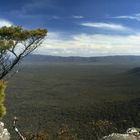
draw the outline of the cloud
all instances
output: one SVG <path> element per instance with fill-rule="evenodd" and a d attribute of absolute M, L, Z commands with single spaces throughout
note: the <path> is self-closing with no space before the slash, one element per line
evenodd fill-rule
<path fill-rule="evenodd" d="M 120 24 L 110 23 L 98 22 L 100 23 L 96 22 L 84 22 L 86 23 L 81 23 L 80 25 L 88 27 L 99 28 L 97 29 L 111 30 L 119 30 L 117 31 L 131 30 L 129 28 L 124 26 Z"/>
<path fill-rule="evenodd" d="M 4 19 L 0 19 L 0 27 L 7 26 L 8 27 L 13 25 L 13 23 L 9 21 Z"/>
<path fill-rule="evenodd" d="M 60 19 L 60 17 L 58 16 L 51 16 L 52 19 Z"/>
<path fill-rule="evenodd" d="M 125 19 L 135 20 L 140 21 L 140 13 L 135 13 L 137 14 L 130 15 L 126 15 L 113 17 L 112 18 Z"/>
<path fill-rule="evenodd" d="M 34 2 L 29 1 L 27 4 L 26 2 L 24 6 L 23 4 L 22 10 L 28 11 L 29 9 L 29 11 L 32 10 L 42 9 L 43 7 L 43 9 L 47 7 L 47 8 L 51 6 L 51 1 L 49 0 L 43 0 L 39 1 L 37 0 L 32 1 Z"/>
<path fill-rule="evenodd" d="M 85 17 L 81 16 L 66 16 L 60 17 L 62 16 L 57 16 L 53 15 L 55 16 L 49 16 L 49 19 L 52 20 L 65 19 L 65 20 L 70 19 L 83 19 Z"/>
<path fill-rule="evenodd" d="M 83 19 L 84 17 L 85 16 L 80 16 L 74 15 L 76 16 L 72 16 L 72 18 L 77 19 Z"/>
<path fill-rule="evenodd" d="M 62 35 L 59 33 L 53 33 L 55 32 L 48 34 L 48 36 L 45 40 L 41 47 L 36 51 L 36 53 L 41 54 L 53 55 L 64 56 L 97 56 L 116 55 L 140 55 L 140 47 L 139 49 L 140 41 L 140 33 L 138 33 L 134 35 L 124 35 L 126 36 L 120 35 L 113 35 L 95 34 L 91 35 L 87 34 L 81 34 L 73 35 L 70 40 L 63 39 Z"/>

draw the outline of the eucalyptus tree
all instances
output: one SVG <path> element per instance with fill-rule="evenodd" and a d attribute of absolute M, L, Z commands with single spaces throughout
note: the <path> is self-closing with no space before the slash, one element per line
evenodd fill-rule
<path fill-rule="evenodd" d="M 0 28 L 0 117 L 1 117 L 6 114 L 6 109 L 3 103 L 4 101 L 4 96 L 5 96 L 4 92 L 6 85 L 6 80 L 17 71 L 16 66 L 18 66 L 22 59 L 31 53 L 37 48 L 40 46 L 43 40 L 47 34 L 47 30 L 45 29 L 38 29 L 28 30 L 23 28 L 19 26 L 15 26 L 7 27 L 5 26 Z"/>

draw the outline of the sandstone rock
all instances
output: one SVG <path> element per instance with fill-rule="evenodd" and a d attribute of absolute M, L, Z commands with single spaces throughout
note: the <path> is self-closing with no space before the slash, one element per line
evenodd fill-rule
<path fill-rule="evenodd" d="M 4 123 L 2 122 L 0 122 L 0 140 L 10 140 L 10 134 L 6 128 L 4 128 Z"/>
<path fill-rule="evenodd" d="M 101 140 L 140 140 L 140 129 L 138 128 L 131 128 L 127 129 L 127 130 L 125 134 L 116 133 L 112 133 L 111 135 L 103 137 Z"/>

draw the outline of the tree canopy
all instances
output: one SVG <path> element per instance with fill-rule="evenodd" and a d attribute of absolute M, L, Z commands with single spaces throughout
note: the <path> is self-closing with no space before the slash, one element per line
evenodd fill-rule
<path fill-rule="evenodd" d="M 3 26 L 5 27 L 0 28 L 0 80 L 5 78 L 19 63 L 23 58 L 32 52 L 38 47 L 40 46 L 44 38 L 47 34 L 47 30 L 45 29 L 37 29 L 31 30 L 23 29 L 22 27 L 18 26 L 13 26 L 9 27 Z"/>

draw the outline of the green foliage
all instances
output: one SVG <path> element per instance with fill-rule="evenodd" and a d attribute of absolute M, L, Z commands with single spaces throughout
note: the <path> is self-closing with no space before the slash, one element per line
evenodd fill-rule
<path fill-rule="evenodd" d="M 0 38 L 1 40 L 5 40 L 10 41 L 10 40 L 15 41 L 25 41 L 25 40 L 33 37 L 34 39 L 37 38 L 43 37 L 46 36 L 47 31 L 46 29 L 42 29 L 28 30 L 21 28 L 23 27 L 17 26 L 13 26 L 9 27 L 3 26 L 5 27 L 0 28 Z"/>
<path fill-rule="evenodd" d="M 10 49 L 10 48 L 17 47 L 19 47 L 15 45 L 18 43 L 22 43 L 22 42 L 27 40 L 28 38 L 28 40 L 32 38 L 34 40 L 38 40 L 36 39 L 42 38 L 46 35 L 47 31 L 46 29 L 42 29 L 30 30 L 23 29 L 22 27 L 18 26 L 13 26 L 9 27 L 4 27 L 0 28 L 0 52 L 3 53 Z"/>
<path fill-rule="evenodd" d="M 5 94 L 6 82 L 2 80 L 0 82 L 0 118 L 2 118 L 6 113 L 6 107 L 4 105 Z"/>

